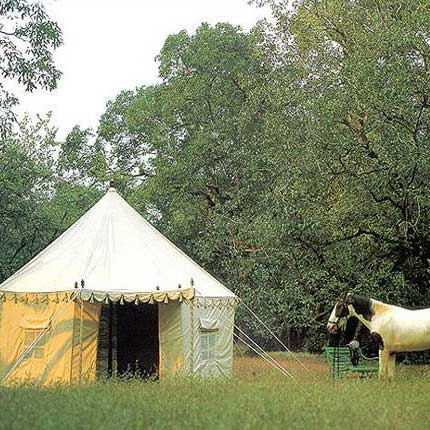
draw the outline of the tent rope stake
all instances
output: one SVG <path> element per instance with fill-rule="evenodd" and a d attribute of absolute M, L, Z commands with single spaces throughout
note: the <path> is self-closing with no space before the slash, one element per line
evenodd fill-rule
<path fill-rule="evenodd" d="M 254 348 L 252 345 L 247 342 L 236 333 L 233 331 L 232 333 L 235 338 L 243 343 L 262 359 L 263 359 L 271 366 L 276 370 L 277 370 L 285 376 L 292 378 L 295 378 L 290 374 L 280 365 L 278 366 L 276 361 L 272 361 L 274 357 L 271 357 L 267 352 L 267 357 L 260 352 L 259 349 L 265 352 L 261 347 L 257 344 L 258 349 Z M 227 327 L 223 324 L 224 328 L 226 328 Z"/>
<path fill-rule="evenodd" d="M 278 367 L 271 361 L 263 355 L 251 345 L 249 344 L 245 341 L 233 331 L 233 335 L 239 340 L 245 344 L 248 347 L 261 358 L 265 360 L 267 362 L 275 369 L 279 371 L 285 376 L 292 378 L 294 378 L 292 375 L 285 371 L 282 367 Z M 271 357 L 270 355 L 267 356 Z"/>

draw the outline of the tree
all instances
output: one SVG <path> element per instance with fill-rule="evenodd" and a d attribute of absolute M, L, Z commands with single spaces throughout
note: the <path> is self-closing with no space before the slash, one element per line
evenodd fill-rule
<path fill-rule="evenodd" d="M 53 64 L 52 52 L 62 44 L 62 34 L 57 24 L 49 19 L 45 9 L 41 3 L 24 0 L 5 0 L 0 3 L 0 72 L 3 79 L 17 82 L 30 92 L 38 88 L 51 90 L 56 88 L 57 82 L 61 75 L 60 71 Z M 18 99 L 5 87 L 4 83 L 0 82 L 0 138 L 5 136 L 10 129 L 12 123 L 15 119 L 13 108 L 18 104 Z"/>
<path fill-rule="evenodd" d="M 84 189 L 89 203 L 107 170 L 117 178 L 119 187 L 131 203 L 198 262 L 234 290 L 261 314 L 270 326 L 284 337 L 291 326 L 308 332 L 308 348 L 319 348 L 324 330 L 317 323 L 342 287 L 382 299 L 414 306 L 430 305 L 428 294 L 430 262 L 429 197 L 429 116 L 428 101 L 429 7 L 426 2 L 309 0 L 292 5 L 282 1 L 270 1 L 276 23 L 260 23 L 248 34 L 228 24 L 201 25 L 193 35 L 181 32 L 168 38 L 158 58 L 161 83 L 123 92 L 106 107 L 94 144 L 88 131 L 75 128 L 62 146 L 56 169 L 61 187 L 56 188 L 60 208 L 75 184 Z M 263 330 L 241 313 L 238 318 L 263 339 Z"/>
<path fill-rule="evenodd" d="M 108 168 L 106 151 L 99 142 L 95 141 L 93 132 L 90 128 L 82 130 L 79 126 L 75 126 L 61 143 L 57 161 L 56 162 L 56 180 L 59 182 L 66 182 L 83 185 L 90 187 L 97 185 L 99 186 L 103 183 L 108 181 L 107 172 Z"/>
<path fill-rule="evenodd" d="M 50 90 L 55 88 L 62 73 L 54 66 L 52 54 L 62 44 L 62 34 L 57 24 L 50 19 L 41 3 L 24 0 L 7 0 L 0 3 L 0 71 L 4 80 L 0 84 L 0 231 L 2 242 L 0 250 L 0 282 L 4 280 L 60 234 L 100 197 L 100 181 L 106 181 L 105 151 L 93 140 L 91 131 L 75 127 L 69 134 L 64 142 L 57 142 L 55 129 L 50 124 L 50 118 L 38 117 L 34 123 L 27 118 L 17 123 L 13 110 L 19 100 L 5 88 L 7 81 L 16 82 L 30 92 L 38 88 Z"/>
<path fill-rule="evenodd" d="M 88 143 L 88 131 L 75 128 L 68 136 L 64 142 L 57 142 L 56 137 L 56 129 L 50 125 L 50 116 L 33 122 L 26 118 L 19 123 L 14 133 L 4 140 L 0 156 L 0 233 L 2 240 L 0 250 L 0 283 L 12 274 L 52 241 L 91 207 L 100 196 L 99 179 L 104 172 L 100 154 L 95 146 Z"/>
<path fill-rule="evenodd" d="M 123 189 L 133 203 L 165 233 L 201 264 L 237 291 L 245 294 L 245 284 L 251 288 L 249 294 L 254 294 L 256 284 L 261 290 L 272 270 L 279 265 L 279 261 L 271 262 L 268 253 L 259 250 L 260 237 L 270 235 L 263 231 L 267 226 L 262 215 L 270 204 L 265 197 L 266 189 L 273 179 L 271 175 L 272 165 L 270 146 L 260 139 L 262 117 L 269 104 L 269 95 L 266 91 L 272 78 L 259 46 L 260 38 L 258 30 L 249 37 L 238 28 L 225 24 L 211 26 L 204 24 L 192 35 L 182 32 L 168 38 L 159 56 L 161 85 L 142 88 L 133 93 L 125 92 L 109 105 L 102 118 L 98 136 L 112 147 Z M 277 289 L 266 285 L 269 291 Z M 271 292 L 262 292 L 267 297 Z"/>
<path fill-rule="evenodd" d="M 28 119 L 24 119 L 20 124 L 15 134 L 4 140 L 0 155 L 0 234 L 2 238 L 2 245 L 0 249 L 0 282 L 25 263 L 46 241 L 46 225 L 42 212 L 41 206 L 48 196 L 51 181 L 52 153 L 50 148 L 53 143 L 54 132 L 49 126 L 48 119 L 41 119 L 33 125 Z"/>
<path fill-rule="evenodd" d="M 299 258 L 299 266 L 307 265 L 301 276 L 302 291 L 308 289 L 309 314 L 318 314 L 319 304 L 328 308 L 328 300 L 341 288 L 345 287 L 386 300 L 413 306 L 429 306 L 429 183 L 428 179 L 429 147 L 429 74 L 428 70 L 430 9 L 427 2 L 305 1 L 292 7 L 282 2 L 271 3 L 276 19 L 276 26 L 267 30 L 280 40 L 272 54 L 274 58 L 279 56 L 279 46 L 300 69 L 299 79 L 292 85 L 285 86 L 281 99 L 296 93 L 303 115 L 299 124 L 301 135 L 290 139 L 290 149 L 301 146 L 301 154 L 296 158 L 294 183 L 288 186 L 290 198 L 284 207 L 289 213 L 289 221 L 295 220 L 284 240 L 290 244 Z M 289 180 L 279 170 L 278 187 Z M 273 123 L 282 123 L 280 115 Z"/>
<path fill-rule="evenodd" d="M 52 178 L 54 161 L 55 131 L 49 124 L 49 118 L 39 118 L 33 123 L 27 118 L 17 124 L 13 109 L 18 104 L 18 100 L 7 88 L 7 82 L 14 82 L 23 86 L 29 92 L 37 88 L 54 89 L 61 74 L 53 64 L 52 53 L 61 43 L 61 32 L 56 23 L 50 20 L 43 6 L 39 3 L 23 0 L 7 0 L 0 3 L 0 72 L 3 79 L 0 83 L 0 231 L 2 238 L 2 246 L 0 250 L 0 281 L 2 281 L 31 257 L 48 241 L 50 236 L 43 205 L 49 199 L 53 183 Z"/>

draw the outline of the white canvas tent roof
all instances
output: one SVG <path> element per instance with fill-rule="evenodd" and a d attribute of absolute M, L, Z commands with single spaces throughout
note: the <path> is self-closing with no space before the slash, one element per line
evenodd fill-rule
<path fill-rule="evenodd" d="M 84 280 L 84 288 L 80 291 L 86 295 L 90 294 L 98 300 L 104 300 L 107 296 L 115 301 L 122 297 L 132 300 L 135 295 L 141 298 L 143 294 L 160 297 L 160 293 L 166 293 L 163 298 L 178 299 L 178 293 L 187 291 L 198 297 L 235 298 L 234 294 L 194 262 L 152 226 L 119 195 L 114 188 L 110 188 L 106 194 L 85 214 L 64 233 L 21 269 L 0 285 L 0 291 L 22 293 L 45 293 L 66 291 L 74 289 L 75 283 Z"/>

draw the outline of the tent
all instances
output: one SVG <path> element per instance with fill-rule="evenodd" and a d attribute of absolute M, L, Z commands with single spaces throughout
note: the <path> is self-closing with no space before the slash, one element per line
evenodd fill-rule
<path fill-rule="evenodd" d="M 228 375 L 232 367 L 234 314 L 237 301 L 234 294 L 199 266 L 152 226 L 111 187 L 101 199 L 73 225 L 33 259 L 0 285 L 0 379 L 5 383 L 30 380 L 44 385 L 94 380 L 96 376 L 97 359 L 100 348 L 101 314 L 107 315 L 109 338 L 108 361 L 113 362 L 116 354 L 117 366 L 120 371 L 155 368 L 160 378 L 172 375 Z M 116 331 L 115 338 L 116 352 L 111 348 L 113 340 L 112 330 Z"/>

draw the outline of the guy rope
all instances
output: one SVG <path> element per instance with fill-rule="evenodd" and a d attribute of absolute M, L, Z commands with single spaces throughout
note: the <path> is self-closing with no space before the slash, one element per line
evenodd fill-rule
<path fill-rule="evenodd" d="M 309 372 L 309 370 L 304 364 L 285 344 L 270 328 L 241 298 L 240 301 L 244 306 L 259 323 L 272 335 L 285 350 L 288 353 L 307 371 Z"/>

